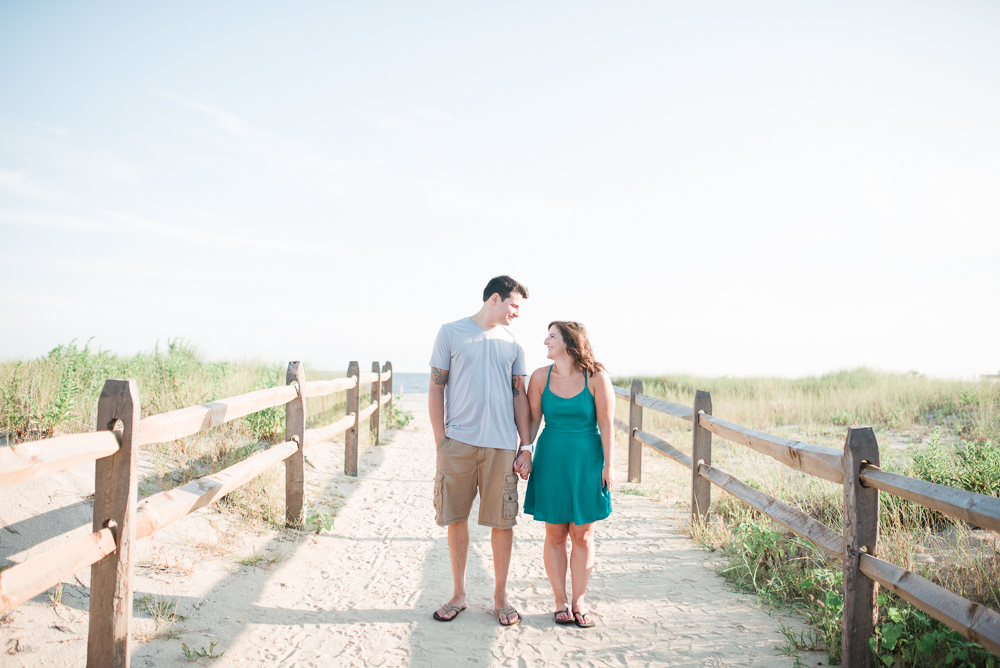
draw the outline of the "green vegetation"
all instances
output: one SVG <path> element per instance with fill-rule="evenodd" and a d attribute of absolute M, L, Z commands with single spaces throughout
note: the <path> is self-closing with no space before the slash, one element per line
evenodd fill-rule
<path fill-rule="evenodd" d="M 46 355 L 29 361 L 15 360 L 0 362 L 0 433 L 13 443 L 61 434 L 91 431 L 95 428 L 97 405 L 104 382 L 110 378 L 131 378 L 138 382 L 143 417 L 285 384 L 285 366 L 254 360 L 238 362 L 210 362 L 203 359 L 193 346 L 181 340 L 171 340 L 164 351 L 158 344 L 152 351 L 128 357 L 91 349 L 89 342 L 81 347 L 74 342 L 56 347 Z M 209 475 L 237 463 L 284 438 L 284 407 L 263 410 L 194 436 L 144 448 L 144 457 L 150 457 L 156 471 L 140 482 L 141 494 L 147 495 L 184 484 L 197 477 Z M 218 506 L 253 523 L 284 527 L 284 496 L 281 470 L 272 469 L 221 499 Z M 345 394 L 340 392 L 307 400 L 308 427 L 329 424 L 344 414 Z M 314 371 L 306 364 L 307 379 L 327 379 L 344 375 Z M 405 425 L 411 417 L 396 409 L 389 424 Z M 362 408 L 371 400 L 362 392 Z"/>
<path fill-rule="evenodd" d="M 878 637 L 869 640 L 873 651 L 885 665 L 912 666 L 983 666 L 994 668 L 997 664 L 997 658 L 982 647 L 932 619 L 922 612 L 897 600 L 894 606 L 891 598 L 882 594 L 878 598 L 878 605 L 881 613 Z"/>
<path fill-rule="evenodd" d="M 193 649 L 185 643 L 182 643 L 182 651 L 187 661 L 192 662 L 196 662 L 201 658 L 209 658 L 214 659 L 223 657 L 224 651 L 216 652 L 217 641 L 211 641 L 208 648 L 202 647 L 198 649 Z"/>
<path fill-rule="evenodd" d="M 941 430 L 939 426 L 930 437 L 927 450 L 913 455 L 911 475 L 939 484 L 946 485 L 986 495 L 1000 496 L 1000 446 L 996 445 L 989 439 L 981 441 L 963 441 L 960 449 L 949 447 L 941 442 Z"/>
<path fill-rule="evenodd" d="M 74 342 L 56 347 L 45 356 L 29 361 L 14 360 L 0 363 L 0 429 L 16 442 L 50 436 L 56 433 L 72 433 L 92 431 L 95 425 L 98 400 L 105 381 L 110 378 L 128 378 L 136 380 L 139 386 L 143 417 L 278 385 L 284 383 L 284 368 L 258 361 L 236 363 L 203 361 L 192 346 L 180 340 L 172 340 L 164 351 L 157 345 L 152 352 L 124 358 L 105 351 L 92 351 L 88 343 L 81 348 Z M 257 440 L 266 441 L 283 430 L 283 411 L 270 409 L 261 416 L 253 416 L 239 421 L 239 431 Z"/>
<path fill-rule="evenodd" d="M 886 429 L 907 429 L 917 426 L 940 424 L 947 427 L 959 437 L 971 441 L 1000 440 L 1000 383 L 936 379 L 913 372 L 906 374 L 891 374 L 861 368 L 812 377 L 789 379 L 768 377 L 750 378 L 703 378 L 685 375 L 642 377 L 644 393 L 691 406 L 695 390 L 706 390 L 712 393 L 714 413 L 738 424 L 767 431 L 774 427 L 788 425 L 845 426 L 863 424 Z M 631 379 L 618 379 L 617 386 L 627 386 Z"/>
<path fill-rule="evenodd" d="M 413 417 L 412 413 L 408 412 L 402 410 L 401 405 L 402 394 L 395 394 L 392 402 L 387 409 L 380 410 L 386 410 L 385 419 L 385 424 L 390 428 L 405 428 L 412 421 Z"/>
<path fill-rule="evenodd" d="M 641 496 L 649 496 L 649 492 L 648 492 L 638 485 L 627 485 L 620 487 L 619 493 L 628 495 Z"/>
<path fill-rule="evenodd" d="M 860 369 L 811 378 L 701 378 L 682 376 L 643 378 L 644 393 L 691 406 L 696 388 L 711 391 L 715 416 L 749 427 L 807 442 L 842 448 L 848 424 L 868 424 L 876 429 L 884 469 L 985 494 L 1000 494 L 1000 383 L 939 380 L 916 374 L 890 374 Z M 797 608 L 816 628 L 809 633 L 786 630 L 787 650 L 826 649 L 831 663 L 840 663 L 842 588 L 840 563 L 718 488 L 713 488 L 713 503 L 709 517 L 688 527 L 693 538 L 722 556 L 720 572 L 737 589 L 758 594 L 766 603 Z M 912 503 L 882 493 L 879 555 L 975 602 L 1000 610 L 1000 542 L 992 532 L 979 530 Z M 879 615 L 873 649 L 885 666 L 996 666 L 996 657 L 883 589 L 878 599 Z M 790 504 L 838 531 L 843 530 L 842 487 L 801 474 L 747 448 L 714 438 L 713 463 L 755 487 Z M 642 488 L 655 499 L 674 502 L 686 509 L 691 472 L 647 448 L 644 453 Z M 647 410 L 643 414 L 644 428 L 690 453 L 690 428 L 685 422 Z M 618 466 L 626 466 L 627 442 L 619 438 Z M 625 402 L 618 402 L 618 417 L 627 421 Z M 615 385 L 628 387 L 631 379 L 617 379 Z"/>
<path fill-rule="evenodd" d="M 144 643 L 158 638 L 178 638 L 184 632 L 184 628 L 176 628 L 173 624 L 184 621 L 188 618 L 178 613 L 179 600 L 175 598 L 169 598 L 152 595 L 136 596 L 133 602 L 133 607 L 136 611 L 147 614 L 153 621 L 153 628 L 140 631 L 138 629 L 133 631 L 133 636 Z"/>
<path fill-rule="evenodd" d="M 329 532 L 333 529 L 337 512 L 337 506 L 331 510 L 319 509 L 311 510 L 306 515 L 306 530 L 318 534 L 324 531 Z"/>
<path fill-rule="evenodd" d="M 260 551 L 239 559 L 236 561 L 244 566 L 257 567 L 265 565 L 269 566 L 284 561 L 285 555 L 281 554 L 271 555 L 267 554 L 266 551 Z"/>
<path fill-rule="evenodd" d="M 60 582 L 48 592 L 48 597 L 51 603 L 55 606 L 61 605 L 62 601 L 62 597 L 64 589 L 63 583 Z"/>

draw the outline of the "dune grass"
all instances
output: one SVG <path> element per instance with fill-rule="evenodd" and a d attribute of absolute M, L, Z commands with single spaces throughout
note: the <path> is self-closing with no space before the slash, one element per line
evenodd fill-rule
<path fill-rule="evenodd" d="M 32 360 L 11 360 L 0 362 L 0 444 L 34 440 L 60 434 L 94 431 L 98 400 L 105 381 L 110 378 L 130 378 L 138 382 L 142 417 L 161 413 L 285 384 L 286 366 L 258 360 L 212 362 L 204 359 L 193 346 L 181 340 L 172 340 L 162 350 L 158 344 L 152 351 L 126 357 L 71 343 L 56 347 L 46 355 Z M 284 406 L 266 409 L 193 436 L 144 448 L 143 458 L 150 462 L 152 470 L 140 482 L 140 495 L 148 495 L 224 469 L 284 438 Z M 272 469 L 222 499 L 219 506 L 252 522 L 276 526 L 284 526 L 284 483 L 280 470 Z M 345 393 L 341 392 L 307 400 L 307 427 L 329 424 L 345 413 Z M 307 380 L 341 377 L 346 373 L 318 371 L 305 362 Z M 398 422 L 407 418 L 398 409 L 391 417 Z M 361 392 L 361 408 L 370 403 L 370 396 Z M 367 439 L 367 430 L 362 428 L 361 441 Z"/>
<path fill-rule="evenodd" d="M 181 340 L 171 340 L 164 351 L 158 345 L 150 352 L 127 357 L 90 349 L 89 343 L 81 347 L 74 342 L 56 347 L 46 355 L 32 360 L 9 360 L 0 362 L 0 431 L 16 442 L 52 436 L 57 433 L 76 433 L 94 430 L 99 396 L 105 381 L 111 378 L 130 378 L 138 382 L 143 417 L 284 384 L 285 366 L 257 360 L 212 362 L 204 360 L 193 346 Z M 274 408 L 242 418 L 239 426 L 249 436 L 268 441 L 283 431 L 283 409 Z M 309 405 L 316 418 L 344 403 L 343 393 L 320 398 Z M 307 368 L 308 380 L 342 377 L 343 373 L 318 372 Z"/>
<path fill-rule="evenodd" d="M 705 378 L 673 376 L 643 378 L 644 393 L 691 406 L 695 390 L 708 390 L 712 394 L 713 414 L 729 421 L 806 442 L 842 448 L 848 425 L 868 424 L 876 430 L 884 469 L 996 496 L 1000 494 L 1000 383 L 931 379 L 918 374 L 891 374 L 858 369 L 810 378 Z M 826 648 L 831 662 L 840 663 L 841 621 L 841 564 L 714 486 L 713 503 L 706 520 L 686 524 L 691 536 L 720 557 L 719 572 L 738 589 L 755 593 L 770 604 L 796 606 L 814 623 L 815 631 L 806 634 L 787 632 L 789 649 Z M 883 493 L 879 555 L 978 603 L 1000 611 L 1000 543 L 992 532 L 980 530 Z M 885 591 L 879 598 L 879 622 L 875 650 L 885 666 L 994 665 L 994 656 Z M 842 532 L 843 487 L 796 472 L 763 455 L 715 437 L 713 441 L 713 464 Z M 680 515 L 687 519 L 692 472 L 647 447 L 643 454 L 643 482 L 636 488 L 655 499 L 676 505 Z M 646 409 L 642 427 L 690 453 L 690 424 Z M 618 466 L 627 469 L 627 443 L 623 434 L 618 441 Z M 617 416 L 627 422 L 627 405 L 618 401 Z M 632 379 L 620 378 L 614 384 L 627 388 Z"/>
<path fill-rule="evenodd" d="M 1000 435 L 1000 383 L 989 381 L 967 381 L 930 378 L 918 373 L 894 374 L 859 368 L 819 376 L 791 379 L 769 377 L 745 378 L 702 378 L 685 375 L 640 378 L 644 384 L 644 393 L 691 406 L 695 390 L 707 390 L 712 394 L 714 414 L 747 427 L 769 431 L 772 427 L 799 425 L 825 428 L 863 424 L 884 429 L 899 430 L 938 424 L 947 425 L 958 437 L 968 440 L 997 440 Z M 627 386 L 632 379 L 619 379 L 618 385 Z"/>

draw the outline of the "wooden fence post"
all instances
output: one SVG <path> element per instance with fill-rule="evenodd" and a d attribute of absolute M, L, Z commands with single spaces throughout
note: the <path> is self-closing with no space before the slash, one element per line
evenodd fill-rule
<path fill-rule="evenodd" d="M 842 660 L 844 666 L 869 668 L 875 665 L 875 658 L 868 643 L 874 632 L 878 584 L 860 571 L 859 564 L 862 551 L 875 557 L 878 537 L 880 504 L 879 490 L 862 486 L 859 476 L 864 463 L 880 466 L 879 448 L 873 430 L 869 427 L 851 427 L 848 432 L 845 443 L 843 461 L 844 523 L 843 586 L 844 590 Z"/>
<path fill-rule="evenodd" d="M 354 414 L 354 425 L 345 432 L 345 460 L 344 469 L 345 475 L 357 477 L 358 471 L 358 446 L 360 391 L 360 382 L 346 392 L 346 414 Z M 347 373 L 348 377 L 353 376 L 360 380 L 359 362 L 351 361 Z"/>
<path fill-rule="evenodd" d="M 96 460 L 93 532 L 109 526 L 113 528 L 116 550 L 91 566 L 91 576 L 87 668 L 127 668 L 130 664 L 130 626 L 133 602 L 132 579 L 134 556 L 132 545 L 135 533 L 135 514 L 137 503 L 137 479 L 138 447 L 132 447 L 137 440 L 140 417 L 140 401 L 137 383 L 133 380 L 107 380 L 100 396 L 97 415 L 97 431 L 113 430 L 117 420 L 122 422 L 121 447 L 116 453 Z"/>
<path fill-rule="evenodd" d="M 297 360 L 288 363 L 286 374 L 286 385 L 297 383 L 298 396 L 285 405 L 285 418 L 286 422 L 285 441 L 298 441 L 298 450 L 285 460 L 286 528 L 302 529 L 303 523 L 304 493 L 304 437 L 306 414 L 306 405 L 304 393 L 305 375 L 303 365 Z"/>
<path fill-rule="evenodd" d="M 389 378 L 383 381 L 382 380 L 383 388 L 383 393 L 387 393 L 391 396 L 386 405 L 387 409 L 391 408 L 393 404 L 393 379 L 391 375 L 392 371 L 392 366 L 391 361 L 387 361 L 382 368 L 383 375 L 387 372 L 390 374 Z"/>
<path fill-rule="evenodd" d="M 381 394 L 381 373 L 379 363 L 376 361 L 372 363 L 372 372 L 379 376 L 371 385 L 371 394 L 372 402 L 376 404 L 375 412 L 372 414 L 370 422 L 370 433 L 373 439 L 373 443 L 376 445 L 380 444 L 380 436 L 381 408 L 380 404 Z"/>
<path fill-rule="evenodd" d="M 636 403 L 635 397 L 643 391 L 642 381 L 638 379 L 633 379 L 630 386 L 629 407 L 628 469 L 627 482 L 641 482 L 642 456 L 642 443 L 635 438 L 635 430 L 642 430 L 642 420 L 643 410 L 641 405 Z"/>
<path fill-rule="evenodd" d="M 700 425 L 699 417 L 701 413 L 712 415 L 712 400 L 709 392 L 698 390 L 695 396 L 693 408 L 692 466 L 692 488 L 691 515 L 692 521 L 707 516 L 711 501 L 711 482 L 699 474 L 699 463 L 702 462 L 707 465 L 711 465 L 712 461 L 711 454 L 712 432 Z"/>

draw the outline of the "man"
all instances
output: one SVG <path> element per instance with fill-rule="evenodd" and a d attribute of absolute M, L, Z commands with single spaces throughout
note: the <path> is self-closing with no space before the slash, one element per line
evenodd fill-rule
<path fill-rule="evenodd" d="M 521 622 L 521 617 L 507 601 L 506 584 L 518 508 L 517 471 L 525 478 L 530 471 L 532 451 L 529 434 L 530 412 L 525 389 L 527 372 L 523 349 L 507 327 L 519 315 L 520 302 L 528 297 L 528 289 L 505 274 L 491 279 L 483 292 L 483 306 L 475 315 L 441 326 L 430 361 L 429 413 L 437 447 L 437 470 L 434 486 L 434 506 L 438 525 L 448 527 L 448 541 L 454 585 L 454 597 L 433 614 L 437 621 L 452 621 L 466 606 L 465 574 L 469 547 L 468 518 L 478 489 L 480 501 L 478 523 L 492 528 L 491 541 L 495 574 L 495 600 L 498 622 L 507 627 Z"/>

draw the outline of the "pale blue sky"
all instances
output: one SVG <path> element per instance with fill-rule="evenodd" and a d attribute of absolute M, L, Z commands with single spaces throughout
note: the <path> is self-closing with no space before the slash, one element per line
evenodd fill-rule
<path fill-rule="evenodd" d="M 948 376 L 998 373 L 1000 358 L 1000 3 L 944 2 L 293 3 L 1 3 L 0 8 L 0 286 L 0 356 L 35 356 L 73 338 L 126 354 L 184 336 L 213 358 L 304 359 L 329 368 L 390 357 L 399 371 L 423 371 L 438 324 L 474 313 L 486 280 L 506 271 L 532 290 L 514 330 L 526 345 L 532 367 L 544 363 L 541 341 L 549 319 L 577 319 L 589 326 L 597 355 L 615 372 L 803 375 L 859 365 Z"/>

